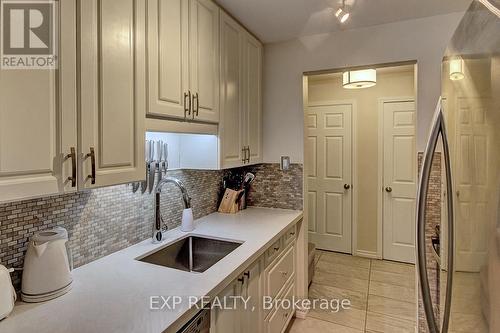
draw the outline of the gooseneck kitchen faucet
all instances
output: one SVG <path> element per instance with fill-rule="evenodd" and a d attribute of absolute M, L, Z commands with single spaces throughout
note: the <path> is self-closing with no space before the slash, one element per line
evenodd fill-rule
<path fill-rule="evenodd" d="M 183 183 L 179 180 L 171 177 L 167 177 L 160 180 L 157 184 L 155 188 L 155 221 L 153 229 L 153 233 L 152 238 L 154 243 L 158 243 L 161 242 L 163 237 L 162 232 L 163 220 L 161 216 L 160 199 L 161 190 L 163 186 L 168 183 L 172 183 L 176 185 L 180 189 L 182 194 L 182 198 L 184 205 L 185 209 L 191 209 L 191 200 L 185 187 Z"/>

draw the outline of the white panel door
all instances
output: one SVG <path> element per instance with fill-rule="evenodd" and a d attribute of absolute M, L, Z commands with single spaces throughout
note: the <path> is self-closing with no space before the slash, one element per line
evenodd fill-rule
<path fill-rule="evenodd" d="M 59 32 L 58 70 L 0 70 L 0 202 L 42 196 L 76 190 L 76 185 L 67 179 L 72 176 L 72 159 L 66 157 L 77 144 L 76 127 L 77 129 L 76 64 L 76 0 L 58 1 Z"/>
<path fill-rule="evenodd" d="M 144 128 L 145 112 L 145 0 L 89 0 L 81 2 L 81 122 L 80 126 L 81 138 L 82 168 L 80 188 L 87 188 L 125 183 L 143 179 L 145 175 L 144 150 L 145 132 Z M 94 149 L 94 158 L 87 156 Z"/>
<path fill-rule="evenodd" d="M 246 33 L 243 42 L 243 55 L 244 59 L 242 88 L 243 92 L 243 107 L 245 126 L 244 131 L 245 139 L 244 146 L 247 146 L 249 150 L 249 156 L 247 156 L 250 160 L 248 163 L 254 164 L 262 162 L 262 88 L 261 84 L 262 80 L 262 46 L 260 42 L 248 33 Z"/>
<path fill-rule="evenodd" d="M 411 263 L 415 263 L 415 208 L 417 172 L 417 159 L 415 140 L 415 128 L 416 124 L 415 105 L 414 101 L 383 102 L 383 182 L 384 186 L 383 193 L 383 258 L 385 259 Z"/>
<path fill-rule="evenodd" d="M 189 85 L 189 68 L 188 41 L 189 19 L 189 1 L 183 0 L 148 0 L 147 26 L 148 30 L 147 42 L 148 48 L 148 94 L 147 113 L 153 115 L 178 118 L 189 116 L 184 107 L 188 108 L 192 97 L 188 95 Z"/>
<path fill-rule="evenodd" d="M 220 59 L 219 52 L 219 8 L 215 3 L 210 0 L 190 0 L 190 21 L 189 42 L 190 66 L 189 70 L 190 76 L 190 89 L 192 96 L 192 108 L 191 119 L 202 121 L 219 123 L 219 79 L 220 75 L 219 68 Z"/>
<path fill-rule="evenodd" d="M 342 104 L 318 106 L 309 106 L 306 117 L 307 131 L 306 159 L 307 195 L 307 201 L 309 213 L 309 239 L 320 249 L 351 253 L 352 213 L 352 123 L 353 104 Z"/>
<path fill-rule="evenodd" d="M 221 114 L 219 128 L 221 152 L 221 162 L 222 168 L 228 168 L 241 166 L 243 157 L 243 137 L 242 132 L 244 122 L 242 108 L 242 93 L 241 89 L 242 65 L 242 36 L 244 32 L 237 22 L 235 21 L 226 14 L 221 11 L 220 28 L 221 58 L 220 108 Z"/>
<path fill-rule="evenodd" d="M 481 99 L 471 99 L 459 98 L 457 104 L 458 109 L 456 123 L 456 157 L 454 174 L 457 206 L 456 211 L 456 271 L 478 272 L 486 262 L 488 247 L 488 221 L 492 219 L 488 216 L 489 208 L 488 182 L 490 177 L 488 148 L 490 139 L 489 133 L 491 130 L 487 124 L 487 110 L 486 101 Z"/>

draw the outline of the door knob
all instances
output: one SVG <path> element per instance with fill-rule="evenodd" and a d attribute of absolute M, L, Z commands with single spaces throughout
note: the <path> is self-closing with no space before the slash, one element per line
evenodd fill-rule
<path fill-rule="evenodd" d="M 386 192 L 390 192 L 388 193 L 392 192 L 392 188 L 391 187 L 387 187 L 385 188 Z"/>
<path fill-rule="evenodd" d="M 345 190 L 349 190 L 350 189 L 350 185 L 348 184 L 344 184 L 344 188 Z"/>

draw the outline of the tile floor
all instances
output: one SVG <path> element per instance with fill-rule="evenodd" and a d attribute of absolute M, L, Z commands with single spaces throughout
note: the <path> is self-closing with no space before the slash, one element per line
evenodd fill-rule
<path fill-rule="evenodd" d="M 334 313 L 329 310 L 311 310 L 305 320 L 295 319 L 288 329 L 289 333 L 329 332 L 350 333 L 370 332 L 397 333 L 415 332 L 416 304 L 415 279 L 415 269 L 414 265 L 403 264 L 394 262 L 368 259 L 337 253 L 322 251 L 318 251 L 315 260 L 317 261 L 315 275 L 313 282 L 310 287 L 310 299 L 324 298 L 333 299 L 350 299 L 352 308 Z"/>

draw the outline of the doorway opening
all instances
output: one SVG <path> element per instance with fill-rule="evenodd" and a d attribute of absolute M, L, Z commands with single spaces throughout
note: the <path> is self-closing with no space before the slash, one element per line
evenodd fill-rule
<path fill-rule="evenodd" d="M 305 73 L 304 81 L 304 219 L 309 227 L 310 248 L 316 249 L 309 293 L 311 299 L 347 297 L 355 301 L 351 309 L 334 313 L 311 310 L 308 315 L 322 327 L 336 329 L 343 325 L 360 331 L 379 330 L 383 321 L 385 328 L 400 332 L 416 330 L 415 316 L 417 299 L 414 258 L 415 234 L 415 204 L 418 163 L 416 147 L 416 62 L 409 62 L 357 68 L 347 68 L 325 72 Z"/>
<path fill-rule="evenodd" d="M 357 68 L 350 68 L 310 73 L 305 74 L 304 99 L 304 142 L 305 207 L 309 229 L 309 239 L 318 249 L 338 252 L 376 259 L 384 259 L 414 264 L 415 228 L 415 201 L 418 166 L 416 146 L 416 61 Z M 368 84 L 363 87 L 356 83 L 357 73 L 373 75 L 357 80 Z"/>

